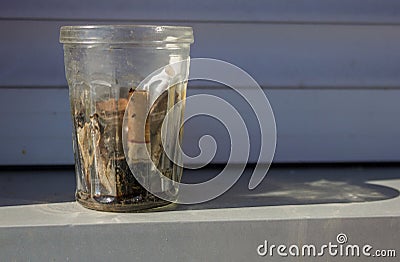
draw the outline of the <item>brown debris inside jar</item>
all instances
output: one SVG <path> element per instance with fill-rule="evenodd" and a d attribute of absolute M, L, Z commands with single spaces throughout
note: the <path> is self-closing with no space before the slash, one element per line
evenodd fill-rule
<path fill-rule="evenodd" d="M 96 102 L 95 112 L 87 117 L 83 110 L 76 110 L 73 117 L 75 122 L 77 147 L 80 165 L 80 171 L 83 175 L 83 184 L 86 185 L 86 190 L 77 192 L 77 199 L 89 208 L 111 211 L 125 211 L 124 205 L 143 204 L 152 202 L 154 206 L 158 206 L 164 201 L 147 192 L 136 180 L 132 174 L 125 157 L 122 142 L 122 125 L 124 114 L 130 98 L 134 100 L 130 103 L 137 103 L 129 113 L 128 123 L 135 131 L 128 132 L 128 139 L 137 143 L 138 147 L 133 146 L 130 153 L 137 159 L 134 168 L 143 169 L 148 168 L 149 164 L 138 156 L 143 153 L 135 150 L 143 150 L 143 144 L 149 149 L 152 160 L 162 173 L 171 178 L 172 169 L 162 167 L 163 149 L 161 141 L 161 127 L 168 108 L 168 90 L 163 93 L 154 104 L 147 119 L 143 117 L 148 103 L 148 92 L 130 88 L 128 98 L 110 99 Z M 144 120 L 146 123 L 145 134 L 134 127 L 143 127 Z"/>

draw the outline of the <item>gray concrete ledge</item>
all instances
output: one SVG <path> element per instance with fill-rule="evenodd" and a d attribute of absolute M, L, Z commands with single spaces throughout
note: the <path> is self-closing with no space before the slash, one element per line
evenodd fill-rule
<path fill-rule="evenodd" d="M 335 243 L 337 234 L 344 233 L 348 236 L 348 244 L 370 245 L 377 249 L 395 249 L 400 257 L 400 201 L 399 197 L 400 183 L 400 167 L 372 168 L 349 167 L 345 168 L 273 168 L 259 188 L 251 191 L 246 188 L 251 170 L 247 170 L 238 183 L 224 195 L 212 201 L 199 205 L 179 206 L 172 210 L 161 212 L 123 214 L 99 212 L 88 210 L 71 201 L 73 197 L 74 179 L 73 171 L 1 171 L 0 176 L 0 253 L 3 261 L 43 261 L 47 260 L 66 261 L 175 261 L 380 261 L 376 258 L 330 256 L 326 254 L 320 258 L 301 257 L 259 256 L 256 248 L 266 240 L 276 244 L 309 244 L 322 245 L 330 241 Z M 217 169 L 206 169 L 201 171 L 189 171 L 184 174 L 186 182 L 196 182 L 215 175 Z M 393 258 L 382 258 L 383 261 L 399 261 Z"/>

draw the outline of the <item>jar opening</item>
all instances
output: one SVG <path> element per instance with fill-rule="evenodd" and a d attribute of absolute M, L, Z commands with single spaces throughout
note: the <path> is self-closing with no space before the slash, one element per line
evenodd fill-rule
<path fill-rule="evenodd" d="M 83 44 L 120 43 L 143 44 L 147 43 L 152 44 L 177 43 L 188 44 L 193 43 L 193 31 L 191 27 L 179 26 L 140 25 L 86 25 L 84 26 L 62 26 L 60 30 L 60 42 L 64 44 Z"/>

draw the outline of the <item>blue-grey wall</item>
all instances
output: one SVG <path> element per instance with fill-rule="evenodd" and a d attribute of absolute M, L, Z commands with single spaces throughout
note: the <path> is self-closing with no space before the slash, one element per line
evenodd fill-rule
<path fill-rule="evenodd" d="M 400 161 L 400 124 L 398 118 L 400 108 L 400 2 L 395 0 L 351 0 L 319 1 L 315 0 L 217 1 L 204 0 L 198 3 L 186 1 L 105 1 L 3 0 L 0 4 L 0 142 L 0 165 L 39 164 L 72 164 L 71 123 L 69 114 L 67 88 L 63 68 L 62 46 L 58 42 L 59 26 L 74 24 L 116 23 L 192 25 L 194 29 L 195 43 L 192 47 L 192 57 L 209 57 L 222 59 L 242 67 L 262 85 L 274 109 L 279 134 L 275 162 L 341 162 L 364 161 Z M 188 123 L 185 132 L 185 150 L 190 154 L 197 153 L 197 140 L 203 134 L 212 133 L 219 142 L 219 150 L 214 162 L 223 163 L 227 159 L 229 144 L 225 131 L 216 124 L 206 124 L 210 119 L 198 118 Z M 245 116 L 248 125 L 252 143 L 251 161 L 256 161 L 259 137 L 255 119 L 247 105 L 232 91 L 225 87 L 189 85 L 189 94 L 210 93 L 226 98 Z"/>

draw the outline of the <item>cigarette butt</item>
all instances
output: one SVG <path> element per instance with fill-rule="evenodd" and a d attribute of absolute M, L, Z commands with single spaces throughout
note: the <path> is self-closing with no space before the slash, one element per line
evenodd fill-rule
<path fill-rule="evenodd" d="M 147 113 L 149 97 L 148 92 L 143 90 L 135 90 L 132 94 L 129 104 L 127 106 L 127 121 L 128 131 L 127 136 L 128 148 L 129 160 L 135 162 L 140 161 L 144 161 L 149 159 L 147 151 L 150 141 L 150 130 L 149 123 L 146 121 L 147 117 Z"/>

